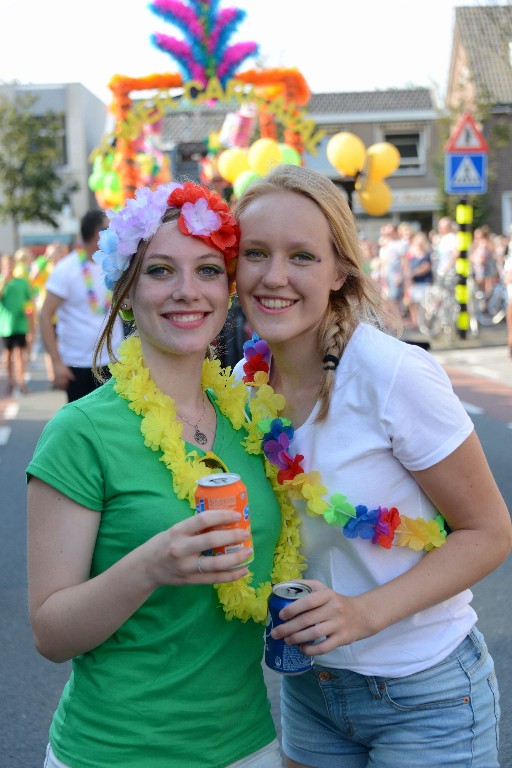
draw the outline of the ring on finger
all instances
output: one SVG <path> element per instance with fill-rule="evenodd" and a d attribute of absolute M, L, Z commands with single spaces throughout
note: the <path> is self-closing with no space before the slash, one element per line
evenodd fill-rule
<path fill-rule="evenodd" d="M 205 555 L 201 554 L 198 559 L 197 564 L 197 571 L 200 573 L 204 573 L 204 572 L 201 566 L 201 561 Z"/>

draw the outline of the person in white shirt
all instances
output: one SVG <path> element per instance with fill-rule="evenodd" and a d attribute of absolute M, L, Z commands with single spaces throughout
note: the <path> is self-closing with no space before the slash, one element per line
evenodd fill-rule
<path fill-rule="evenodd" d="M 512 529 L 508 510 L 492 475 L 473 426 L 441 365 L 426 351 L 392 336 L 389 304 L 383 303 L 378 288 L 363 271 L 358 236 L 352 212 L 334 183 L 322 175 L 304 167 L 280 165 L 248 188 L 234 208 L 242 232 L 236 278 L 237 292 L 245 314 L 257 335 L 245 345 L 245 358 L 234 370 L 248 385 L 255 413 L 251 445 L 265 453 L 269 474 L 274 473 L 300 518 L 299 532 L 307 565 L 302 581 L 313 591 L 280 610 L 281 623 L 271 634 L 315 657 L 314 667 L 301 675 L 283 676 L 281 687 L 282 742 L 287 768 L 411 768 L 449 767 L 497 768 L 499 697 L 493 662 L 477 623 L 470 587 L 500 565 L 511 551 Z"/>
<path fill-rule="evenodd" d="M 438 276 L 442 279 L 448 277 L 455 267 L 455 262 L 458 255 L 457 240 L 457 235 L 454 224 L 449 217 L 442 217 L 438 223 L 438 237 L 435 246 L 435 270 Z"/>
<path fill-rule="evenodd" d="M 94 390 L 99 384 L 92 371 L 95 346 L 104 326 L 110 305 L 110 293 L 105 287 L 100 266 L 91 259 L 97 249 L 99 233 L 107 227 L 109 222 L 104 212 L 98 209 L 89 211 L 81 218 L 80 229 L 82 245 L 60 260 L 50 274 L 46 283 L 46 296 L 39 315 L 39 323 L 42 342 L 51 360 L 54 388 L 66 391 L 69 402 L 79 399 Z M 116 349 L 123 338 L 123 326 L 120 317 L 116 323 L 113 341 Z M 101 364 L 106 366 L 108 357 L 105 351 Z M 57 319 L 54 325 L 55 314 Z"/>

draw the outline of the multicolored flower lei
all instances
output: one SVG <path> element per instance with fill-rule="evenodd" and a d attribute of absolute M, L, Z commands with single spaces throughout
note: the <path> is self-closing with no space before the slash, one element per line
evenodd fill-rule
<path fill-rule="evenodd" d="M 88 301 L 91 311 L 97 314 L 106 314 L 110 308 L 111 300 L 111 292 L 107 291 L 102 307 L 98 303 L 97 296 L 94 289 L 92 276 L 89 268 L 87 255 L 84 249 L 78 249 L 77 252 L 86 289 Z"/>
<path fill-rule="evenodd" d="M 112 290 L 135 254 L 141 240 L 149 240 L 156 232 L 167 209 L 172 207 L 181 209 L 178 225 L 182 233 L 202 239 L 212 248 L 223 252 L 231 289 L 234 290 L 234 276 L 240 231 L 235 218 L 226 202 L 216 193 L 203 186 L 193 182 L 178 183 L 168 182 L 154 190 L 144 187 L 137 188 L 135 198 L 128 200 L 125 207 L 119 211 L 106 211 L 110 222 L 109 227 L 100 233 L 98 243 L 99 249 L 93 256 L 93 260 L 102 266 L 106 286 Z"/>
<path fill-rule="evenodd" d="M 279 417 L 278 413 L 284 409 L 285 401 L 283 397 L 275 394 L 268 382 L 271 356 L 267 343 L 254 334 L 251 341 L 244 343 L 244 382 L 256 390 L 255 396 L 251 398 L 250 409 L 254 416 L 248 428 L 249 432 L 245 447 L 251 452 L 262 451 L 270 464 L 276 468 L 276 481 L 286 491 L 291 499 L 304 499 L 308 515 L 321 515 L 329 525 L 339 526 L 346 537 L 353 539 L 358 537 L 387 549 L 393 545 L 428 551 L 445 543 L 446 534 L 443 518 L 439 513 L 434 519 L 412 518 L 399 513 L 396 507 L 378 507 L 373 510 L 362 504 L 354 506 L 341 493 L 335 493 L 326 501 L 327 488 L 323 485 L 319 471 L 305 472 L 302 463 L 304 455 L 292 455 L 289 449 L 294 433 L 293 427 L 288 419 Z M 268 412 L 265 416 L 257 417 L 264 409 Z"/>
<path fill-rule="evenodd" d="M 161 460 L 172 474 L 173 487 L 179 499 L 186 499 L 195 511 L 194 492 L 199 478 L 219 470 L 207 466 L 205 460 L 215 458 L 213 454 L 199 455 L 195 449 L 188 453 L 182 437 L 182 425 L 177 419 L 173 400 L 157 388 L 143 362 L 140 341 L 137 337 L 130 337 L 120 344 L 118 361 L 110 365 L 115 391 L 129 402 L 129 408 L 142 417 L 140 428 L 146 445 L 154 451 L 162 451 Z M 297 579 L 305 567 L 304 559 L 300 554 L 299 520 L 294 507 L 279 484 L 271 467 L 268 475 L 281 506 L 281 531 L 274 554 L 273 570 L 271 575 L 272 583 Z M 227 619 L 252 620 L 263 623 L 267 614 L 267 602 L 271 589 L 271 582 L 265 582 L 256 587 L 251 586 L 252 573 L 231 583 L 214 585 Z M 222 368 L 218 360 L 205 360 L 203 364 L 202 383 L 203 389 L 211 389 L 215 394 L 220 411 L 229 419 L 235 429 L 240 429 L 246 422 L 245 407 L 247 392 L 245 385 Z"/>

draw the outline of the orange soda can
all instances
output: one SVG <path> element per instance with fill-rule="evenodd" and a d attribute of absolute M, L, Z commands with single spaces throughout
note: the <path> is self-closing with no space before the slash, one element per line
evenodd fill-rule
<path fill-rule="evenodd" d="M 239 521 L 232 523 L 218 526 L 218 529 L 240 529 L 251 531 L 247 489 L 237 473 L 216 473 L 200 478 L 195 492 L 196 514 L 209 509 L 228 509 L 239 512 L 243 515 Z M 253 547 L 252 536 L 243 542 L 214 548 L 202 554 L 209 555 L 216 555 L 227 554 L 238 551 L 244 548 L 249 549 Z M 255 557 L 253 552 L 242 563 L 235 565 L 232 569 L 240 568 L 252 562 Z"/>

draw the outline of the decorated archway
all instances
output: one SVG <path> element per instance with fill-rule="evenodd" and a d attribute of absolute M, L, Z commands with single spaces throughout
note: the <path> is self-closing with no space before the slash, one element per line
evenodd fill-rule
<path fill-rule="evenodd" d="M 310 98 L 310 90 L 302 74 L 295 68 L 238 71 L 241 61 L 257 52 L 257 43 L 228 43 L 235 29 L 246 13 L 238 9 L 219 9 L 219 0 L 190 0 L 186 3 L 173 0 L 157 0 L 149 6 L 152 11 L 179 27 L 185 36 L 185 41 L 158 33 L 152 36 L 153 43 L 176 60 L 181 72 L 132 77 L 115 74 L 109 84 L 113 99 L 109 108 L 114 122 L 113 129 L 105 135 L 91 157 L 93 165 L 89 183 L 101 207 L 120 207 L 142 185 L 155 186 L 171 178 L 169 158 L 159 149 L 156 139 L 165 117 L 184 101 L 195 106 L 223 102 L 235 111 L 228 113 L 232 130 L 220 130 L 215 137 L 208 137 L 208 152 L 202 171 L 205 182 L 211 181 L 212 174 L 219 174 L 240 193 L 252 179 L 264 174 L 270 165 L 281 162 L 301 164 L 304 150 L 314 154 L 325 132 L 318 130 L 304 109 Z"/>

